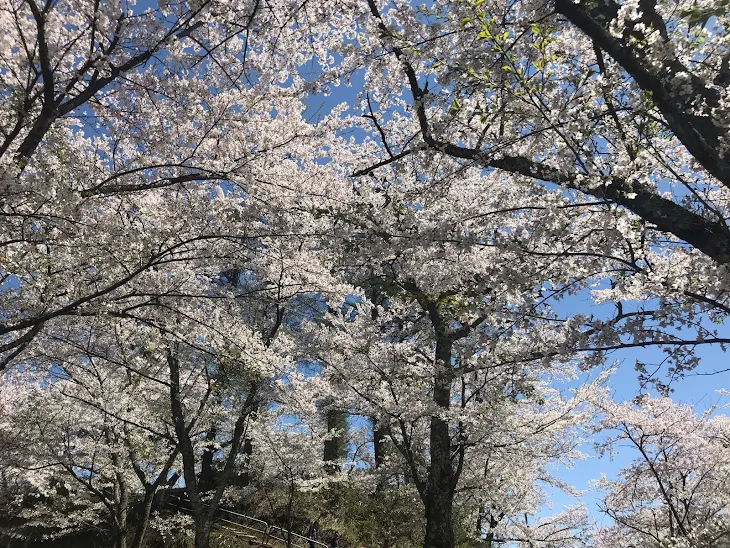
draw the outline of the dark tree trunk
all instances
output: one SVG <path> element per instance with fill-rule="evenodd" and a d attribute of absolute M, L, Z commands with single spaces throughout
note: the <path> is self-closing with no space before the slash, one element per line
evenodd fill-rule
<path fill-rule="evenodd" d="M 451 442 L 448 422 L 437 416 L 432 416 L 430 423 L 430 461 L 424 502 L 426 513 L 426 532 L 424 544 L 425 548 L 454 548 L 454 537 L 452 520 L 454 491 L 456 486 L 456 478 L 451 457 Z M 451 361 L 452 341 L 446 337 L 440 337 L 437 341 L 433 400 L 440 409 L 446 410 L 450 407 L 452 378 Z"/>
<path fill-rule="evenodd" d="M 207 517 L 208 513 L 206 505 L 202 502 L 198 488 L 198 478 L 196 474 L 196 462 L 194 449 L 188 431 L 182 406 L 180 390 L 180 373 L 179 362 L 172 352 L 168 350 L 168 362 L 170 370 L 170 380 L 171 412 L 179 449 L 183 464 L 183 475 L 186 486 L 186 490 L 191 506 L 195 529 L 195 548 L 208 548 L 209 543 L 210 527 Z"/>
<path fill-rule="evenodd" d="M 228 455 L 222 470 L 214 479 L 215 488 L 210 499 L 204 502 L 201 496 L 201 488 L 196 471 L 196 460 L 194 448 L 189 433 L 190 428 L 186 425 L 180 390 L 180 365 L 173 352 L 168 350 L 168 361 L 170 372 L 170 393 L 171 413 L 180 454 L 182 458 L 185 487 L 191 506 L 195 527 L 195 548 L 208 548 L 214 517 L 225 488 L 230 485 L 233 477 L 236 458 L 242 446 L 247 422 L 252 410 L 258 407 L 258 383 L 252 383 L 251 390 L 239 412 L 234 428 Z"/>
<path fill-rule="evenodd" d="M 115 548 L 127 548 L 127 509 L 124 507 L 119 507 L 114 518 L 114 522 L 115 524 L 113 534 Z"/>
<path fill-rule="evenodd" d="M 114 530 L 114 544 L 115 548 L 127 548 L 127 540 L 126 533 L 121 530 Z"/>
<path fill-rule="evenodd" d="M 136 525 L 136 531 L 130 548 L 141 548 L 145 537 L 154 500 L 156 491 L 156 487 L 147 486 L 145 490 L 145 496 L 142 505 L 140 517 Z"/>
<path fill-rule="evenodd" d="M 476 525 L 476 534 L 479 539 L 484 532 L 483 529 L 485 521 L 487 522 L 489 527 L 484 537 L 484 543 L 486 548 L 491 548 L 495 540 L 494 535 L 494 531 L 497 526 L 504 515 L 500 513 L 497 517 L 488 510 L 485 504 L 481 504 L 478 510 L 478 515 Z"/>
<path fill-rule="evenodd" d="M 128 517 L 130 500 L 129 497 L 129 489 L 124 475 L 119 471 L 121 467 L 119 455 L 113 454 L 111 459 L 115 472 L 115 480 L 113 492 L 113 502 L 115 510 L 113 515 L 114 529 L 114 542 L 115 548 L 127 548 Z M 105 436 L 108 443 L 112 443 L 113 437 L 108 429 L 105 429 Z"/>
<path fill-rule="evenodd" d="M 213 461 L 215 450 L 210 447 L 204 451 L 201 458 L 201 467 L 198 485 L 201 492 L 211 491 L 215 485 L 215 479 L 214 477 L 215 471 L 213 467 Z M 210 443 L 215 442 L 217 433 L 215 426 L 213 426 L 206 432 L 206 440 Z"/>
<path fill-rule="evenodd" d="M 242 451 L 244 458 L 244 470 L 238 483 L 242 487 L 247 487 L 251 482 L 251 474 L 250 465 L 253 452 L 253 445 L 251 437 L 246 437 L 243 444 Z M 253 411 L 252 417 L 256 414 Z"/>
<path fill-rule="evenodd" d="M 179 452 L 176 448 L 169 457 L 165 465 L 159 473 L 154 482 L 150 483 L 147 480 L 144 471 L 135 464 L 133 459 L 133 467 L 144 487 L 145 495 L 142 502 L 139 517 L 135 520 L 136 526 L 131 548 L 142 548 L 152 510 L 158 490 L 162 486 L 166 484 L 170 485 L 174 485 L 179 477 L 177 473 L 170 478 L 168 476 L 170 469 L 174 464 Z M 164 499 L 164 493 L 160 498 Z M 130 456 L 134 459 L 134 455 Z"/>
<path fill-rule="evenodd" d="M 374 452 L 375 468 L 380 468 L 384 463 L 386 458 L 389 454 L 388 436 L 387 429 L 384 427 L 379 426 L 377 419 L 373 418 L 372 420 Z"/>
<path fill-rule="evenodd" d="M 195 548 L 209 548 L 210 543 L 211 525 L 211 521 L 205 516 L 195 519 L 195 537 L 194 544 Z"/>
<path fill-rule="evenodd" d="M 345 459 L 347 454 L 347 432 L 348 428 L 347 419 L 347 413 L 329 408 L 326 412 L 327 428 L 330 432 L 334 430 L 338 432 L 334 437 L 326 441 L 324 445 L 324 461 L 328 463 L 328 470 L 333 472 L 339 470 L 339 462 Z"/>

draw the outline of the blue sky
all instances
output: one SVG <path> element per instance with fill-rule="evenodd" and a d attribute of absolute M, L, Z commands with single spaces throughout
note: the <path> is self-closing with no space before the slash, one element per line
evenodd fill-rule
<path fill-rule="evenodd" d="M 727 356 L 717 345 L 708 345 L 700 350 L 701 363 L 694 373 L 672 384 L 674 391 L 670 396 L 674 401 L 694 405 L 697 412 L 701 413 L 715 405 L 726 403 L 728 399 L 718 394 L 718 390 L 728 387 L 728 373 L 724 372 L 711 375 L 705 374 L 725 367 Z M 563 480 L 581 490 L 588 490 L 580 499 L 587 506 L 591 518 L 599 524 L 608 525 L 612 521 L 598 510 L 601 493 L 590 489 L 590 482 L 599 478 L 602 472 L 610 479 L 614 478 L 620 469 L 627 465 L 639 455 L 630 449 L 620 452 L 612 460 L 607 456 L 599 457 L 593 452 L 592 443 L 587 443 L 580 449 L 588 455 L 588 459 L 577 463 L 571 470 L 561 467 L 556 469 L 557 475 Z M 636 360 L 648 363 L 659 363 L 664 357 L 663 353 L 655 347 L 628 349 L 617 351 L 611 355 L 607 363 L 616 363 L 617 370 L 608 383 L 616 401 L 629 401 L 641 392 L 634 365 Z M 559 510 L 563 506 L 575 504 L 575 500 L 570 497 L 556 491 L 551 491 L 555 510 Z M 725 414 L 727 410 L 720 410 L 716 412 Z"/>

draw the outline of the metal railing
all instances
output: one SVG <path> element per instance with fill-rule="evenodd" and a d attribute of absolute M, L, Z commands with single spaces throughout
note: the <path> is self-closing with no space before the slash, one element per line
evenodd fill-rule
<path fill-rule="evenodd" d="M 243 529 L 257 533 L 262 537 L 261 544 L 264 546 L 270 546 L 269 541 L 273 540 L 288 546 L 290 542 L 293 548 L 309 548 L 312 546 L 319 548 L 329 548 L 327 544 L 318 541 L 277 526 L 271 526 L 266 522 L 262 520 L 226 509 L 219 508 L 216 513 L 223 513 L 240 521 L 235 521 L 217 516 L 215 518 L 215 522 L 218 526 L 235 534 L 244 534 Z M 191 509 L 171 503 L 167 504 L 185 512 L 191 512 Z M 244 519 L 249 525 L 239 522 Z"/>
<path fill-rule="evenodd" d="M 280 527 L 272 526 L 269 529 L 269 538 L 273 539 L 288 545 L 289 539 L 291 539 L 291 546 L 298 548 L 307 548 L 313 545 L 328 548 L 327 544 L 309 538 L 289 531 Z M 272 535 L 272 531 L 281 531 L 281 536 Z"/>

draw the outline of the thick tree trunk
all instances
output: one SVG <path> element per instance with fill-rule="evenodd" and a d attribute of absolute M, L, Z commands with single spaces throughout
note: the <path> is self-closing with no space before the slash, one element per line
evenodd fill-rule
<path fill-rule="evenodd" d="M 120 508 L 115 517 L 114 544 L 115 548 L 127 548 L 127 512 L 125 508 Z"/>
<path fill-rule="evenodd" d="M 328 431 L 337 431 L 336 435 L 324 443 L 324 461 L 331 463 L 331 467 L 332 471 L 339 469 L 339 462 L 345 459 L 347 452 L 346 442 L 347 428 L 347 413 L 338 410 L 328 409 L 326 413 L 327 427 Z"/>
<path fill-rule="evenodd" d="M 180 365 L 170 349 L 168 353 L 168 362 L 170 373 L 170 394 L 171 412 L 179 449 L 183 464 L 183 476 L 186 484 L 185 488 L 191 504 L 195 527 L 195 548 L 208 548 L 214 517 L 225 488 L 230 485 L 233 477 L 236 458 L 242 446 L 246 424 L 251 410 L 257 408 L 259 404 L 257 399 L 258 385 L 252 382 L 251 390 L 244 403 L 235 424 L 232 438 L 229 447 L 229 452 L 222 471 L 216 478 L 215 489 L 211 498 L 204 502 L 201 496 L 200 480 L 196 473 L 196 459 L 194 449 L 185 420 L 180 393 Z"/>
<path fill-rule="evenodd" d="M 198 483 L 200 492 L 204 492 L 209 491 L 215 488 L 215 471 L 213 467 L 213 460 L 215 453 L 215 449 L 209 448 L 203 452 L 201 459 L 201 468 Z M 206 440 L 210 443 L 215 443 L 217 432 L 215 425 L 212 425 L 206 433 Z"/>
<path fill-rule="evenodd" d="M 209 548 L 210 542 L 211 527 L 212 523 L 207 516 L 202 516 L 198 519 L 195 519 L 195 537 L 194 544 L 195 548 Z"/>
<path fill-rule="evenodd" d="M 243 456 L 243 473 L 238 484 L 243 487 L 249 486 L 252 480 L 251 475 L 251 465 L 254 448 L 253 441 L 248 432 L 247 432 L 242 445 L 241 452 Z M 251 421 L 255 421 L 258 415 L 259 409 L 259 404 L 255 399 L 250 401 L 250 407 L 249 416 Z M 251 387 L 252 392 L 257 393 L 259 389 L 258 383 L 254 381 Z"/>
<path fill-rule="evenodd" d="M 114 548 L 127 548 L 127 539 L 126 532 L 118 527 L 115 527 L 113 532 L 114 544 Z"/>
<path fill-rule="evenodd" d="M 454 548 L 453 515 L 453 497 L 445 490 L 435 490 L 428 494 L 426 502 L 426 533 L 424 543 L 425 548 Z"/>
<path fill-rule="evenodd" d="M 128 517 L 129 509 L 129 489 L 124 475 L 121 471 L 120 457 L 115 454 L 112 457 L 112 463 L 115 469 L 114 502 L 116 509 L 114 517 L 115 529 L 114 533 L 115 541 L 115 548 L 127 548 Z M 107 443 L 111 443 L 112 439 L 109 431 L 107 429 L 106 434 Z"/>
<path fill-rule="evenodd" d="M 377 419 L 373 418 L 372 420 L 374 452 L 375 468 L 380 468 L 384 463 L 389 453 L 388 438 L 387 429 L 379 426 Z"/>
<path fill-rule="evenodd" d="M 149 523 L 149 519 L 152 509 L 156 488 L 151 488 L 147 487 L 145 491 L 145 496 L 142 505 L 141 514 L 137 523 L 134 537 L 130 548 L 141 548 L 143 543 L 147 528 Z"/>
<path fill-rule="evenodd" d="M 198 485 L 198 478 L 196 474 L 196 465 L 195 452 L 186 426 L 180 391 L 180 371 L 179 362 L 172 352 L 168 350 L 168 363 L 170 370 L 170 391 L 171 413 L 183 466 L 183 475 L 186 486 L 186 490 L 191 506 L 195 527 L 195 548 L 208 548 L 210 531 L 207 507 L 201 500 Z"/>
<path fill-rule="evenodd" d="M 132 543 L 130 548 L 141 548 L 144 540 L 157 493 L 159 488 L 165 484 L 174 485 L 179 477 L 176 473 L 169 479 L 168 474 L 178 455 L 177 449 L 169 456 L 165 465 L 160 471 L 153 483 L 148 483 L 143 470 L 134 464 L 135 470 L 144 487 L 145 494 L 139 516 L 136 521 L 135 526 L 135 531 Z"/>
<path fill-rule="evenodd" d="M 119 532 L 114 536 L 116 536 L 115 543 L 115 548 L 127 548 L 126 536 L 123 532 Z"/>
<path fill-rule="evenodd" d="M 430 462 L 424 503 L 426 514 L 426 532 L 424 544 L 425 548 L 454 548 L 454 537 L 452 520 L 454 491 L 456 486 L 455 474 L 451 458 L 451 443 L 448 422 L 437 416 L 432 416 L 430 423 Z M 446 410 L 450 407 L 452 375 L 451 360 L 452 340 L 440 336 L 437 342 L 433 400 L 440 410 Z"/>
<path fill-rule="evenodd" d="M 374 449 L 374 462 L 376 471 L 384 466 L 388 457 L 392 452 L 393 446 L 389 439 L 388 429 L 381 424 L 376 418 L 372 418 L 373 441 Z M 383 490 L 387 488 L 392 477 L 390 474 L 383 474 L 379 477 L 376 489 L 376 493 L 380 494 Z"/>
<path fill-rule="evenodd" d="M 251 482 L 251 472 L 250 467 L 253 451 L 253 445 L 251 437 L 245 437 L 243 445 L 242 452 L 244 463 L 244 470 L 237 484 L 242 487 L 247 487 Z"/>

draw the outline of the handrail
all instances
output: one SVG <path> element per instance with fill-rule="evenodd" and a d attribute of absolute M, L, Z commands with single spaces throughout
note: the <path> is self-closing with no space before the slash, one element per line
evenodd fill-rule
<path fill-rule="evenodd" d="M 245 536 L 250 538 L 254 538 L 247 534 L 247 533 L 235 528 L 222 525 L 221 525 L 216 522 L 218 526 L 222 529 L 233 533 L 237 536 Z"/>
<path fill-rule="evenodd" d="M 231 521 L 224 518 L 217 517 L 215 520 L 216 523 L 223 522 L 232 525 L 234 525 L 240 529 L 241 528 L 258 533 L 264 536 L 264 540 L 263 544 L 266 544 L 267 539 L 269 535 L 267 530 L 262 530 L 251 527 L 241 524 L 237 522 Z M 242 533 L 244 532 L 239 530 L 238 532 Z"/>
<path fill-rule="evenodd" d="M 291 537 L 304 540 L 306 544 L 291 544 L 300 548 L 310 548 L 316 546 L 325 548 L 329 548 L 327 544 L 290 531 L 281 527 L 275 526 L 271 526 L 265 521 L 243 514 L 221 508 L 217 508 L 217 512 L 222 512 L 263 525 L 263 529 L 259 529 L 220 517 L 214 517 L 215 521 L 221 527 L 235 533 L 244 533 L 220 524 L 222 522 L 260 533 L 264 535 L 262 545 L 268 546 L 271 539 L 279 541 L 288 544 Z M 191 509 L 170 502 L 169 505 L 181 510 L 192 513 Z M 275 530 L 281 531 L 282 535 L 281 537 L 271 534 Z"/>
<path fill-rule="evenodd" d="M 272 539 L 280 542 L 286 544 L 288 543 L 288 541 L 286 533 L 289 532 L 279 527 L 273 526 L 270 529 L 271 532 L 270 537 Z M 303 545 L 296 542 L 296 539 L 293 539 L 290 545 L 299 548 L 307 548 L 308 545 Z M 274 530 L 279 530 L 283 533 L 279 536 L 273 533 Z M 295 533 L 291 533 L 292 538 L 296 536 Z"/>
<path fill-rule="evenodd" d="M 247 520 L 262 524 L 264 526 L 264 530 L 268 529 L 269 525 L 265 521 L 255 518 L 239 513 L 230 510 L 219 508 L 218 511 L 227 513 L 228 514 L 247 519 Z"/>
<path fill-rule="evenodd" d="M 281 531 L 283 534 L 290 535 L 299 539 L 303 539 L 306 543 L 304 545 L 296 544 L 302 548 L 306 548 L 313 545 L 318 545 L 325 548 L 329 548 L 327 544 L 318 541 L 289 531 L 280 527 L 276 526 L 271 526 L 269 529 L 270 531 L 275 529 Z M 282 537 L 277 537 L 271 534 L 270 537 L 283 542 L 286 543 L 288 542 L 288 538 L 282 535 Z"/>

